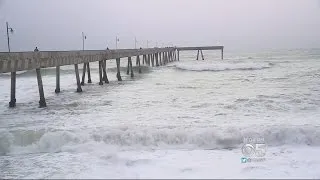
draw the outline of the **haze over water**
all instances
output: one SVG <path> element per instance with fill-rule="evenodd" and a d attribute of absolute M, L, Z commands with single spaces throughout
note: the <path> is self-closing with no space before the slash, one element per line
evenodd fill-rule
<path fill-rule="evenodd" d="M 0 51 L 7 51 L 5 24 L 6 20 L 15 31 L 11 36 L 11 51 L 31 51 L 37 46 L 42 50 L 82 50 L 82 39 L 81 32 L 85 33 L 87 37 L 85 44 L 85 49 L 98 49 L 115 48 L 116 36 L 120 39 L 118 48 L 133 48 L 135 44 L 134 38 L 138 39 L 137 47 L 147 47 L 147 40 L 149 47 L 159 46 L 190 46 L 213 45 L 224 45 L 229 50 L 253 50 L 267 49 L 316 48 L 320 46 L 319 40 L 320 22 L 320 6 L 319 0 L 259 0 L 242 0 L 238 1 L 228 0 L 155 0 L 151 1 L 147 0 L 107 0 L 97 0 L 93 2 L 85 0 L 52 0 L 48 1 L 36 0 L 25 1 L 21 0 L 1 0 L 0 7 L 0 33 L 3 40 L 0 41 Z"/>

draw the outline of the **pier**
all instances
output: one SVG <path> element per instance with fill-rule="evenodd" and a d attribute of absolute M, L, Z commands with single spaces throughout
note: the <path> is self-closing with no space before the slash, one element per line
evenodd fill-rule
<path fill-rule="evenodd" d="M 76 92 L 82 92 L 82 87 L 85 83 L 85 79 L 87 74 L 87 83 L 92 83 L 91 77 L 90 66 L 90 62 L 98 62 L 99 76 L 99 85 L 108 84 L 109 82 L 107 72 L 106 61 L 115 59 L 116 61 L 117 72 L 116 76 L 118 81 L 122 81 L 120 69 L 120 61 L 123 60 L 127 61 L 127 75 L 130 75 L 133 79 L 134 75 L 132 57 L 136 57 L 136 62 L 135 64 L 138 68 L 138 73 L 142 73 L 141 65 L 156 67 L 165 65 L 171 62 L 178 61 L 180 60 L 179 53 L 181 51 L 198 50 L 198 57 L 200 51 L 202 55 L 202 59 L 204 59 L 202 50 L 222 50 L 222 60 L 223 58 L 223 46 L 207 46 L 203 47 L 169 47 L 163 48 L 131 49 L 105 50 L 93 50 L 71 51 L 50 51 L 28 52 L 0 52 L 0 73 L 11 73 L 11 93 L 9 107 L 16 107 L 16 72 L 36 69 L 36 74 L 38 85 L 40 99 L 39 102 L 39 107 L 45 107 L 47 106 L 44 93 L 41 73 L 39 69 L 55 67 L 56 69 L 56 86 L 55 93 L 60 93 L 60 66 L 74 65 L 76 84 Z M 79 64 L 83 64 L 82 76 L 80 79 Z"/>

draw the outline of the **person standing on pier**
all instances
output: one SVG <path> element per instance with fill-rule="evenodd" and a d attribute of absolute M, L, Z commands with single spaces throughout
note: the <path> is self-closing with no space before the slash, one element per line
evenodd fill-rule
<path fill-rule="evenodd" d="M 34 52 L 39 52 L 38 48 L 36 47 L 34 50 Z"/>

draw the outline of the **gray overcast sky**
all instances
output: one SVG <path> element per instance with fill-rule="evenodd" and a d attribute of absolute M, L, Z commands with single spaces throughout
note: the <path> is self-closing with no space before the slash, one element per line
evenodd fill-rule
<path fill-rule="evenodd" d="M 160 46 L 173 44 L 179 46 L 212 45 L 224 45 L 229 49 L 268 48 L 315 48 L 320 47 L 320 0 L 314 0 L 89 0 L 0 0 L 0 51 L 7 51 L 5 22 L 8 21 L 10 26 L 15 29 L 15 33 L 11 35 L 11 43 L 12 51 L 31 51 L 36 45 L 41 50 L 74 50 L 82 48 L 82 41 L 81 32 L 84 31 L 88 37 L 86 41 L 86 49 L 94 49 L 115 48 L 115 36 L 120 37 L 119 48 L 133 48 L 135 35 L 139 46 L 145 47 L 147 39 L 151 41 L 149 46 L 155 46 L 155 41 Z"/>

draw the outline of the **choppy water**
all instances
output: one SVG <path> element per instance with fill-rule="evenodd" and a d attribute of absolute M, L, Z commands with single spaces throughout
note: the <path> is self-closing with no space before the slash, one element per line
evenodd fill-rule
<path fill-rule="evenodd" d="M 108 62 L 108 76 L 111 84 L 98 86 L 97 64 L 91 64 L 93 84 L 83 86 L 83 93 L 76 93 L 76 84 L 73 66 L 62 68 L 61 87 L 62 92 L 58 95 L 54 94 L 55 84 L 55 69 L 46 69 L 42 71 L 45 94 L 48 107 L 44 109 L 38 109 L 38 94 L 37 83 L 34 71 L 18 73 L 17 86 L 17 106 L 14 110 L 8 108 L 10 84 L 9 74 L 0 74 L 0 178 L 90 178 L 127 177 L 131 178 L 152 177 L 209 177 L 213 178 L 215 174 L 193 172 L 198 162 L 190 163 L 195 167 L 175 172 L 171 169 L 163 173 L 151 173 L 150 167 L 156 167 L 153 172 L 171 164 L 155 164 L 157 159 L 169 156 L 176 160 L 177 169 L 185 163 L 180 159 L 188 159 L 192 161 L 201 156 L 226 158 L 222 153 L 231 153 L 239 159 L 226 160 L 231 163 L 238 162 L 241 156 L 240 149 L 243 143 L 243 137 L 263 137 L 273 153 L 284 147 L 305 147 L 309 150 L 317 149 L 320 143 L 320 50 L 289 50 L 252 53 L 227 52 L 225 60 L 221 61 L 218 53 L 204 52 L 206 61 L 195 61 L 196 52 L 181 53 L 181 62 L 176 62 L 163 67 L 152 68 L 144 67 L 142 74 L 138 74 L 135 68 L 135 78 L 126 75 L 123 67 L 123 82 L 116 82 L 115 61 Z M 125 67 L 127 61 L 123 61 L 121 66 Z M 273 172 L 273 170 L 260 170 L 264 172 Z M 149 174 L 143 170 L 149 168 Z M 310 173 L 305 172 L 306 176 L 310 177 Z M 283 158 L 282 163 L 289 159 Z"/>

